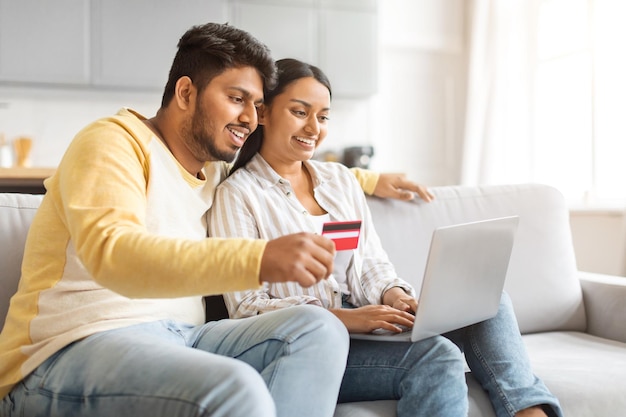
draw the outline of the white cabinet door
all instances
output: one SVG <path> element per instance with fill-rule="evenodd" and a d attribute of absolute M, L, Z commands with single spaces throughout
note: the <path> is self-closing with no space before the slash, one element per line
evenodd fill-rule
<path fill-rule="evenodd" d="M 275 59 L 293 57 L 319 66 L 330 76 L 334 95 L 344 97 L 362 97 L 375 93 L 377 85 L 377 46 L 376 5 L 375 0 L 184 0 L 0 0 L 0 82 L 12 82 L 85 85 L 106 88 L 163 90 L 180 36 L 191 26 L 211 21 L 223 23 L 228 22 L 251 33 L 270 48 Z"/>
<path fill-rule="evenodd" d="M 377 92 L 377 54 L 377 15 L 369 11 L 339 10 L 326 9 L 322 11 L 320 66 L 329 77 L 333 90 L 333 94 L 339 97 L 349 97 L 354 98 L 370 96 Z"/>
<path fill-rule="evenodd" d="M 377 90 L 377 9 L 375 0 L 233 0 L 232 10 L 233 24 L 250 32 L 269 46 L 275 59 L 290 57 L 299 59 L 320 67 L 329 76 L 335 97 L 364 97 L 374 94 Z"/>
<path fill-rule="evenodd" d="M 0 0 L 0 81 L 69 84 L 87 84 L 89 80 L 89 35 L 88 31 L 89 7 L 89 0 Z"/>
<path fill-rule="evenodd" d="M 187 0 L 183 1 L 159 0 L 93 0 L 93 84 L 99 86 L 163 90 L 167 79 L 169 70 L 176 52 L 178 40 L 191 26 L 212 21 L 225 24 L 227 17 L 226 0 Z"/>
<path fill-rule="evenodd" d="M 319 64 L 318 29 L 318 10 L 304 4 L 292 3 L 296 5 L 262 2 L 252 2 L 248 1 L 236 3 L 232 6 L 233 25 L 241 29 L 246 30 L 271 49 L 273 58 L 277 60 L 283 58 L 295 58 L 313 64 Z"/>

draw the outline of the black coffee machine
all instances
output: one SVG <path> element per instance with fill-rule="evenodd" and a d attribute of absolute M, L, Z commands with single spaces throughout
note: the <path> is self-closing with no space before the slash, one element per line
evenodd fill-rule
<path fill-rule="evenodd" d="M 369 168 L 370 160 L 374 154 L 374 150 L 372 146 L 352 146 L 344 149 L 342 163 L 348 167 L 353 167 L 362 168 L 366 169 Z"/>

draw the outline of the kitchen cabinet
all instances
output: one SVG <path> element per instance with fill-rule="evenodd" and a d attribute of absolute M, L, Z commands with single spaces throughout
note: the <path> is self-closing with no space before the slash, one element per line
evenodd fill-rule
<path fill-rule="evenodd" d="M 234 25 L 250 32 L 269 46 L 275 59 L 291 57 L 306 61 L 320 67 L 329 76 L 335 97 L 364 97 L 377 93 L 377 5 L 376 0 L 234 0 L 231 3 L 232 21 Z"/>
<path fill-rule="evenodd" d="M 194 25 L 211 21 L 222 23 L 227 22 L 227 13 L 226 0 L 186 0 L 182 3 L 169 0 L 92 0 L 92 49 L 93 85 L 107 87 L 119 87 L 163 90 L 168 77 L 168 73 L 177 49 L 178 40 L 185 31 Z"/>
<path fill-rule="evenodd" d="M 334 97 L 366 97 L 377 92 L 377 0 L 186 0 L 182 2 L 165 0 L 0 0 L 0 83 L 16 83 L 33 85 L 80 86 L 84 88 L 162 91 L 181 35 L 193 25 L 208 22 L 228 22 L 249 32 L 269 46 L 275 58 L 294 57 L 321 67 L 331 79 Z"/>
<path fill-rule="evenodd" d="M 227 0 L 187 0 L 183 3 L 166 0 L 40 0 L 0 0 L 0 82 L 38 85 L 42 84 L 152 90 L 163 90 L 177 47 L 178 38 L 192 25 L 210 21 L 227 22 Z"/>
<path fill-rule="evenodd" d="M 0 81 L 24 83 L 44 83 L 86 85 L 89 81 L 89 27 L 87 23 L 89 15 L 89 0 L 57 0 L 53 1 L 31 0 L 0 0 Z"/>
<path fill-rule="evenodd" d="M 268 1 L 235 1 L 231 6 L 232 24 L 249 32 L 271 49 L 274 59 L 289 58 L 294 58 L 315 64 L 319 64 L 319 39 L 318 35 L 319 17 L 316 9 L 311 1 L 274 2 Z"/>

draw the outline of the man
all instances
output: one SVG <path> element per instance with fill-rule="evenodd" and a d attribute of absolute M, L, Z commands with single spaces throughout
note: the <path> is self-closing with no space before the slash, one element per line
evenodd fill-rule
<path fill-rule="evenodd" d="M 332 269 L 334 243 L 314 234 L 301 233 L 270 241 L 238 239 L 206 239 L 206 212 L 211 206 L 215 187 L 224 177 L 240 146 L 257 125 L 256 107 L 263 101 L 263 84 L 274 82 L 274 66 L 268 49 L 247 33 L 227 25 L 208 24 L 192 28 L 181 37 L 158 114 L 149 120 L 129 109 L 91 124 L 76 135 L 53 177 L 46 181 L 47 192 L 32 225 L 26 245 L 20 287 L 13 298 L 0 340 L 0 416 L 255 416 L 332 415 L 347 357 L 348 339 L 344 326 L 324 309 L 306 306 L 243 320 L 204 323 L 203 295 L 259 287 L 261 282 L 295 281 L 307 287 L 327 277 Z M 379 185 L 375 174 L 358 172 L 367 189 L 380 188 L 380 196 L 403 193 L 394 184 L 426 192 L 398 176 L 388 176 Z"/>

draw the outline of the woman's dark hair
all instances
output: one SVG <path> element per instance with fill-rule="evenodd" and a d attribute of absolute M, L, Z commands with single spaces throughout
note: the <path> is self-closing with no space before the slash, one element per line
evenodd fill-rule
<path fill-rule="evenodd" d="M 280 94 L 292 83 L 300 79 L 305 78 L 312 77 L 327 88 L 332 98 L 332 92 L 330 82 L 322 70 L 315 66 L 295 59 L 288 58 L 276 61 L 277 75 L 277 80 L 276 84 L 273 88 L 265 86 L 264 91 L 264 104 L 270 105 L 275 97 Z M 259 125 L 255 131 L 249 136 L 240 150 L 231 170 L 230 174 L 242 167 L 260 150 L 264 135 L 263 125 Z"/>
<path fill-rule="evenodd" d="M 181 37 L 178 43 L 178 50 L 174 58 L 163 94 L 161 107 L 167 106 L 173 97 L 176 83 L 182 76 L 188 76 L 200 93 L 201 93 L 211 80 L 226 69 L 249 66 L 256 68 L 264 83 L 264 87 L 272 87 L 275 82 L 276 70 L 269 48 L 247 32 L 226 24 L 208 23 L 203 25 L 193 26 Z"/>

